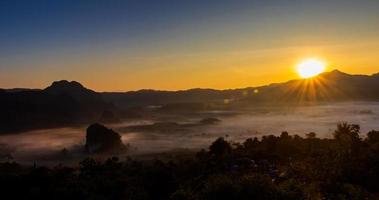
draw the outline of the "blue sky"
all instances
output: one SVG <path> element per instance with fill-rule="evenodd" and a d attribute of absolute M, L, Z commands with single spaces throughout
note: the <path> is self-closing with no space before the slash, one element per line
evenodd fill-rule
<path fill-rule="evenodd" d="M 273 79 L 261 78 L 273 82 L 293 78 L 280 65 L 290 65 L 291 60 L 280 60 L 282 56 L 292 56 L 294 61 L 300 56 L 280 49 L 297 48 L 305 54 L 329 56 L 332 63 L 343 64 L 348 71 L 357 72 L 353 65 L 366 65 L 362 73 L 378 71 L 369 54 L 366 60 L 360 61 L 362 55 L 358 54 L 350 63 L 345 61 L 338 62 L 341 54 L 351 55 L 355 51 L 364 48 L 377 50 L 379 27 L 379 2 L 371 0 L 338 0 L 320 1 L 298 0 L 268 0 L 264 1 L 220 0 L 207 1 L 193 0 L 150 1 L 146 0 L 125 1 L 117 0 L 68 0 L 62 1 L 54 0 L 46 1 L 36 0 L 32 1 L 2 0 L 0 6 L 0 87 L 19 87 L 24 86 L 43 87 L 55 79 L 73 79 L 86 83 L 98 90 L 151 88 L 166 89 L 177 89 L 193 87 L 214 87 L 219 88 L 236 87 L 253 84 L 266 84 L 255 77 L 241 77 L 244 81 L 240 82 L 230 79 L 230 83 L 208 84 L 206 80 L 211 78 L 205 74 L 210 74 L 217 70 L 226 74 L 247 68 L 246 73 L 260 73 Z M 277 51 L 266 56 L 265 60 L 254 60 L 254 54 L 251 59 L 234 56 L 235 53 L 258 52 L 260 57 L 268 51 Z M 193 74 L 193 84 L 187 85 L 172 77 L 186 76 L 188 71 L 198 72 Z M 95 73 L 86 76 L 82 74 L 94 70 L 105 73 L 104 77 Z M 112 80 L 108 76 L 125 72 L 124 76 L 118 75 Z M 140 76 L 141 84 L 136 84 L 134 78 Z M 160 76 L 152 81 L 153 71 L 159 71 L 154 76 Z M 347 48 L 335 50 L 336 46 L 348 46 Z M 268 70 L 261 70 L 267 61 Z M 164 79 L 172 81 L 164 84 L 160 84 Z M 276 64 L 270 61 L 276 58 Z M 322 52 L 316 49 L 321 46 Z M 211 59 L 219 59 L 219 63 Z M 148 80 L 142 81 L 146 76 Z"/>

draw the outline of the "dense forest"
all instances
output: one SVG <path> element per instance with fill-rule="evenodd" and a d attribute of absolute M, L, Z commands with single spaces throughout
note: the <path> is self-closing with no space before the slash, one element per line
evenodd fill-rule
<path fill-rule="evenodd" d="M 248 139 L 242 143 L 236 143 L 220 137 L 212 143 L 207 150 L 202 150 L 192 155 L 180 156 L 173 156 L 169 159 L 161 160 L 139 160 L 128 158 L 122 160 L 116 157 L 101 161 L 90 158 L 84 160 L 76 167 L 68 167 L 61 165 L 55 167 L 31 166 L 23 166 L 11 161 L 0 164 L 0 183 L 1 193 L 12 199 L 115 199 L 168 199 L 175 200 L 228 199 L 366 199 L 374 199 L 378 197 L 379 187 L 379 131 L 371 131 L 364 138 L 360 136 L 360 126 L 346 123 L 339 123 L 331 139 L 319 139 L 315 133 L 306 134 L 305 138 L 284 132 L 279 136 L 270 135 L 259 138 Z"/>

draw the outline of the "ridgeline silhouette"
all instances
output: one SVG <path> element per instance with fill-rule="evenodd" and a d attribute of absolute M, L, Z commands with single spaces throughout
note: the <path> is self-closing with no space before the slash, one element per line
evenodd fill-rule
<path fill-rule="evenodd" d="M 125 92 L 107 92 L 99 93 L 83 87 L 80 83 L 73 81 L 56 81 L 50 86 L 43 90 L 29 89 L 0 89 L 0 120 L 2 124 L 0 128 L 0 133 L 8 133 L 43 128 L 59 127 L 97 122 L 116 122 L 124 118 L 133 118 L 142 116 L 146 106 L 158 106 L 156 111 L 169 113 L 192 112 L 216 109 L 229 109 L 250 106 L 258 106 L 263 104 L 274 105 L 299 105 L 308 103 L 350 101 L 379 101 L 379 73 L 370 76 L 366 75 L 351 75 L 335 70 L 321 74 L 315 78 L 309 79 L 296 80 L 259 87 L 251 87 L 240 89 L 221 90 L 207 89 L 194 89 L 179 91 L 167 91 L 145 90 Z"/>
<path fill-rule="evenodd" d="M 238 106 L 249 106 L 259 104 L 279 104 L 317 102 L 354 101 L 375 101 L 379 100 L 379 73 L 371 75 L 352 75 L 336 70 L 323 73 L 314 78 L 308 79 L 293 80 L 283 83 L 277 83 L 259 87 L 250 87 L 239 89 L 216 90 L 212 89 L 194 89 L 179 91 L 168 91 L 146 90 L 123 92 L 106 92 L 102 94 L 105 99 L 120 107 L 140 106 L 149 105 L 192 103 L 192 107 L 198 103 L 202 104 L 207 103 L 226 103 Z M 197 105 L 198 109 L 202 106 Z"/>
<path fill-rule="evenodd" d="M 61 81 L 57 81 L 50 86 L 43 90 L 31 90 L 13 91 L 9 92 L 6 90 L 0 91 L 0 108 L 1 112 L 0 117 L 2 124 L 0 127 L 0 133 L 15 132 L 33 129 L 59 127 L 78 124 L 87 123 L 98 120 L 104 111 L 112 111 L 116 110 L 116 107 L 110 103 L 107 103 L 100 94 L 85 88 L 80 84 L 76 82 Z"/>

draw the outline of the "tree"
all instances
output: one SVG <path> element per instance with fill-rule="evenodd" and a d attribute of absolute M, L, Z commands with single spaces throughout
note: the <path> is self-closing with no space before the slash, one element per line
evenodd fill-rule
<path fill-rule="evenodd" d="M 359 132 L 360 134 L 360 126 L 355 124 L 349 124 L 346 122 L 342 122 L 337 125 L 337 131 L 336 129 L 333 135 L 334 137 L 340 144 L 345 145 L 349 145 L 349 146 L 356 142 L 360 141 Z"/>
<path fill-rule="evenodd" d="M 370 131 L 367 135 L 367 140 L 366 138 L 367 142 L 368 142 L 372 144 L 378 143 L 379 141 L 379 131 L 371 130 L 373 131 Z"/>
<path fill-rule="evenodd" d="M 316 138 L 316 133 L 312 132 L 308 133 L 306 135 L 307 140 L 308 139 L 312 139 Z"/>
<path fill-rule="evenodd" d="M 280 138 L 281 139 L 290 139 L 289 133 L 286 131 L 285 131 L 281 133 Z"/>
<path fill-rule="evenodd" d="M 210 154 L 215 155 L 217 157 L 221 157 L 227 155 L 231 153 L 232 149 L 231 145 L 226 141 L 225 141 L 223 137 L 219 137 L 216 141 L 215 140 L 209 148 L 210 152 Z"/>

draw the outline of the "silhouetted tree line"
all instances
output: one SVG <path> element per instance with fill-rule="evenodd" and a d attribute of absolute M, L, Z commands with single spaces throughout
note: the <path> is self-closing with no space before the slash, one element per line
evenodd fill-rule
<path fill-rule="evenodd" d="M 175 200 L 268 199 L 272 200 L 279 199 L 289 200 L 304 199 L 347 199 L 351 200 L 372 199 L 378 198 L 379 186 L 379 131 L 370 131 L 365 138 L 360 137 L 360 126 L 341 122 L 337 128 L 332 139 L 323 139 L 317 138 L 315 133 L 306 134 L 305 138 L 283 132 L 280 136 L 268 135 L 261 138 L 251 138 L 242 143 L 233 143 L 220 138 L 213 142 L 208 150 L 199 151 L 196 156 L 180 157 L 165 161 L 158 160 L 150 161 L 140 161 L 129 159 L 122 161 L 115 157 L 102 162 L 90 158 L 83 160 L 77 168 L 66 167 L 61 165 L 54 168 L 40 167 L 25 167 L 15 163 L 8 162 L 0 164 L 0 181 L 1 195 L 10 199 L 80 199 L 84 200 L 121 199 L 166 199 Z"/>

